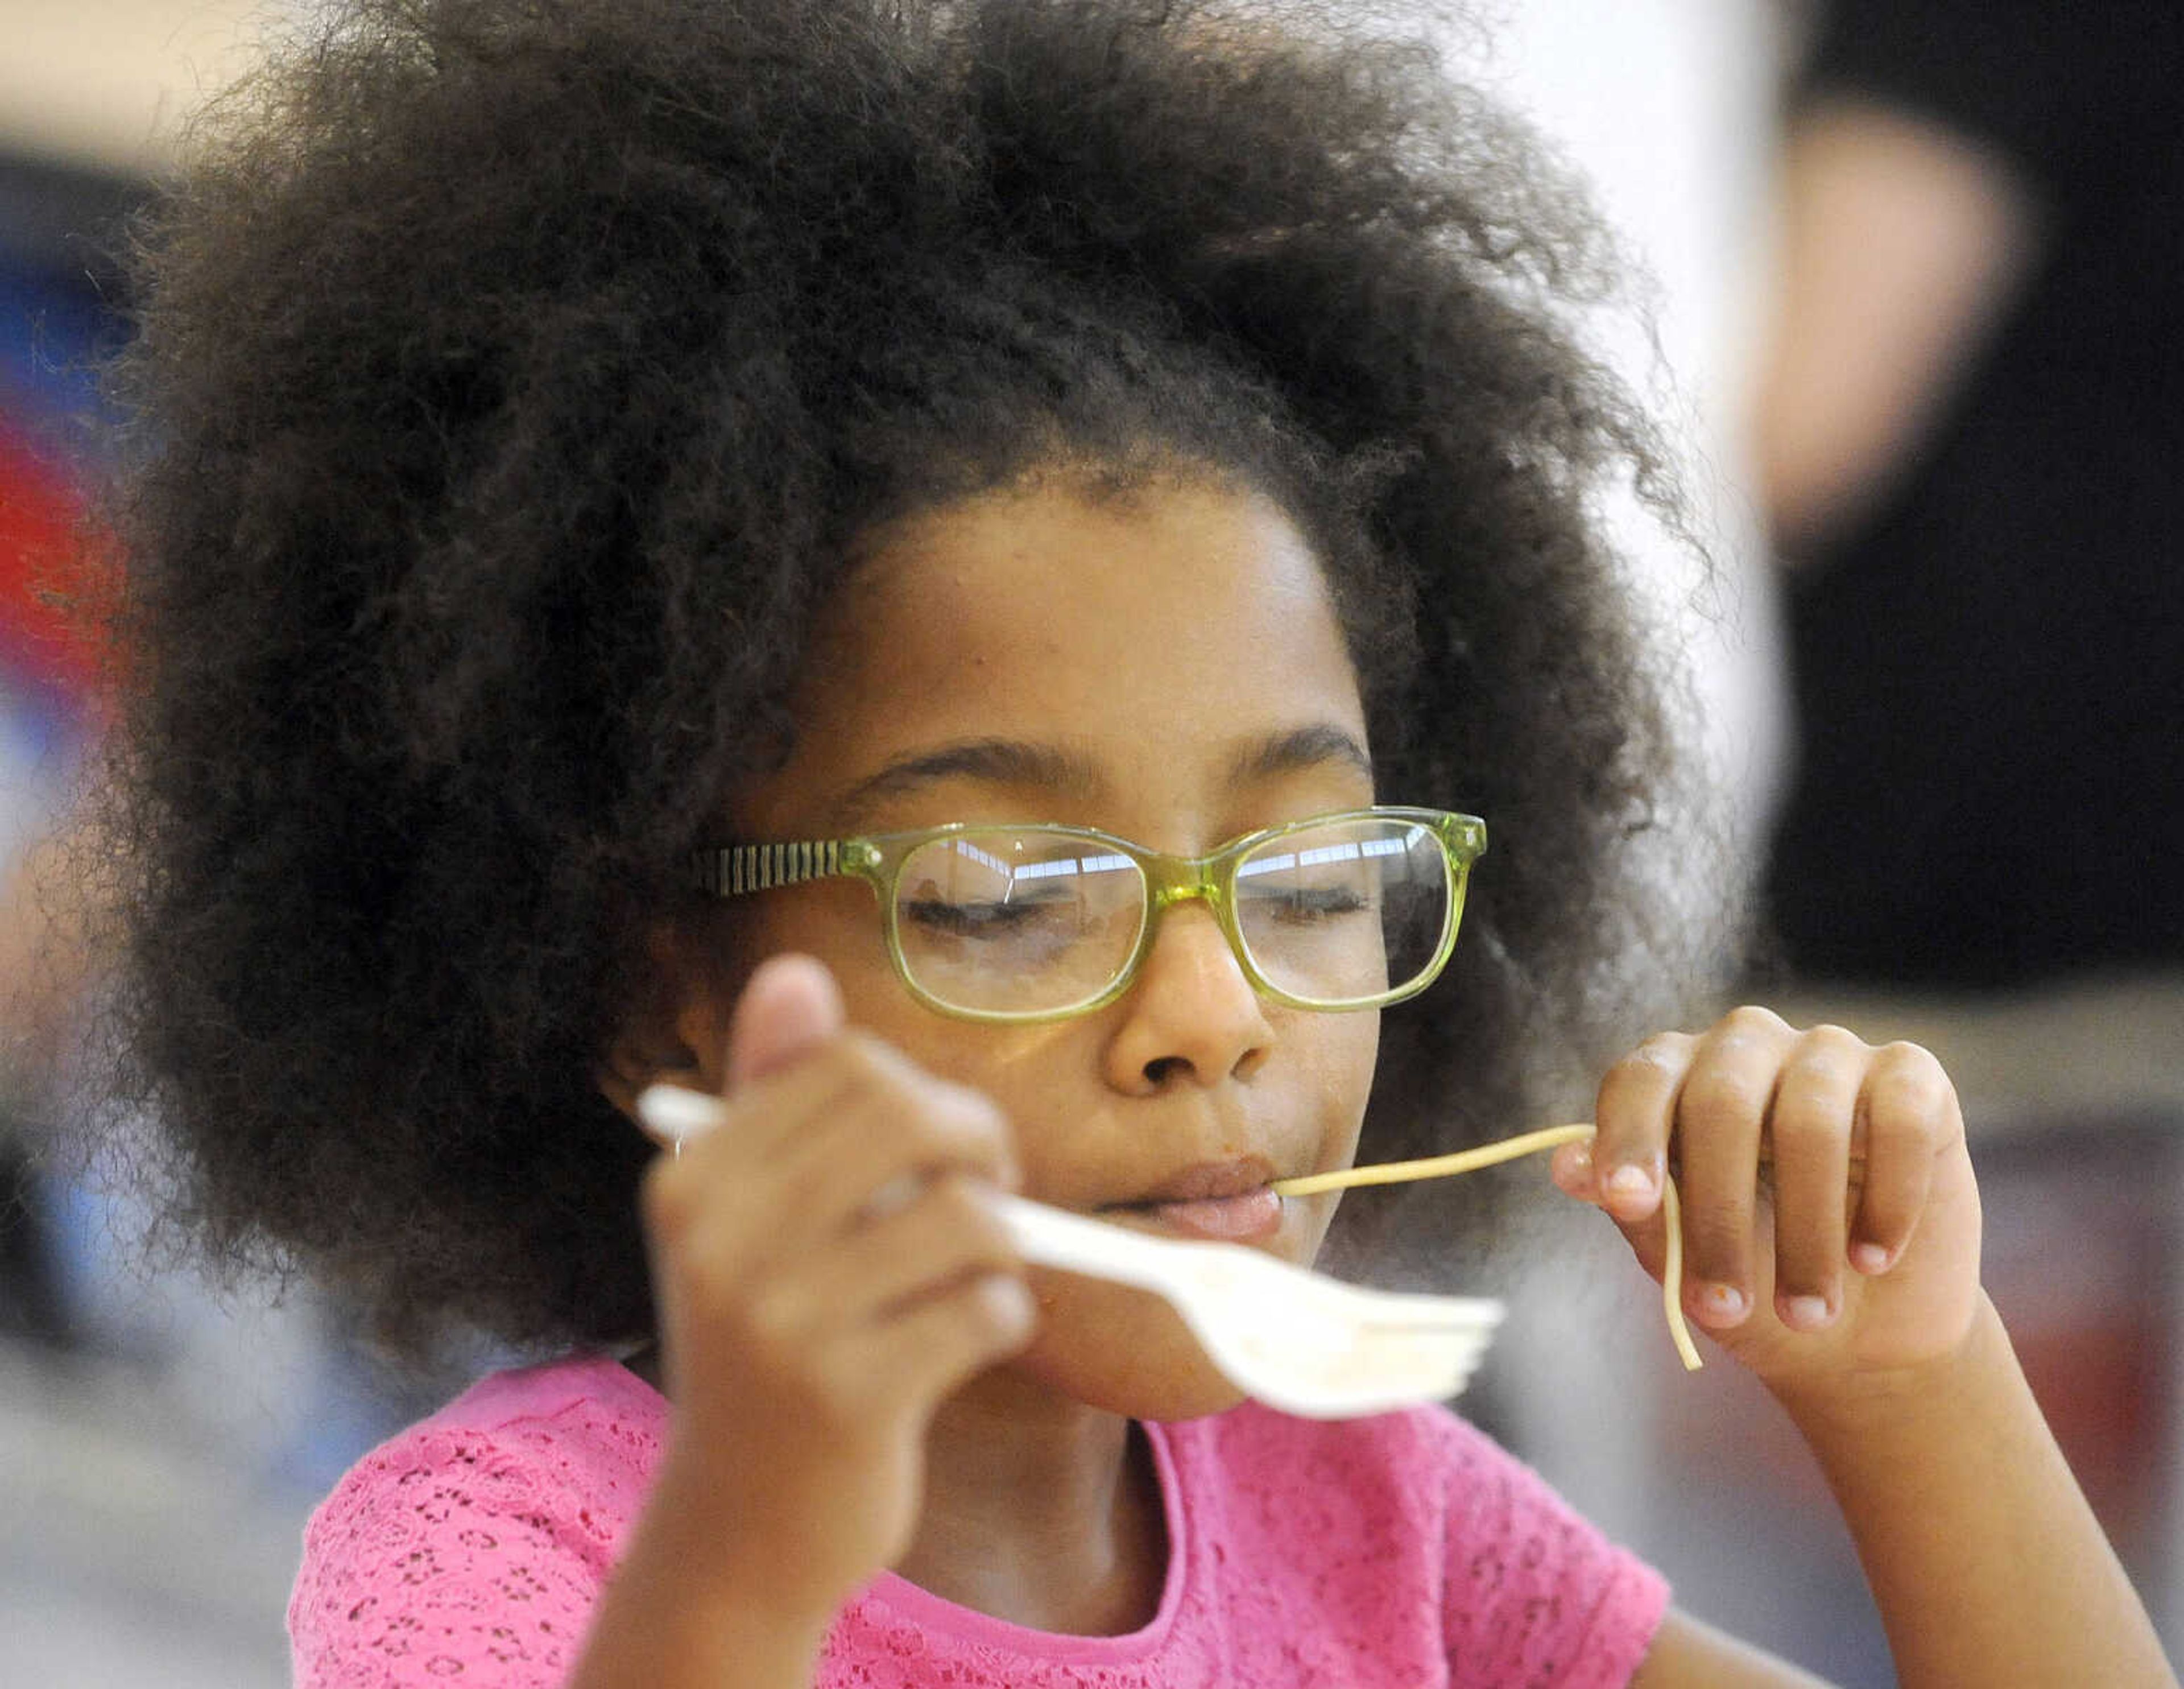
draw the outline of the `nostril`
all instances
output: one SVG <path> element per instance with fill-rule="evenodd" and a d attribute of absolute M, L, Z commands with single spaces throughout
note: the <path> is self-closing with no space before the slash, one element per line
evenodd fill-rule
<path fill-rule="evenodd" d="M 1142 1070 L 1147 1080 L 1156 1085 L 1162 1084 L 1178 1073 L 1190 1072 L 1191 1065 L 1188 1058 L 1178 1055 L 1154 1059 L 1145 1063 Z"/>

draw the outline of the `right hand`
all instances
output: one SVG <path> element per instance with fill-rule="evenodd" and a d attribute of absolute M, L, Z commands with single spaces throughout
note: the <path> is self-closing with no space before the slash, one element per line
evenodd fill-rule
<path fill-rule="evenodd" d="M 935 1407 L 965 1380 L 1026 1345 L 1036 1319 L 1022 1266 L 985 1195 L 1017 1179 L 1006 1124 L 990 1101 L 928 1074 L 880 1041 L 845 1028 L 839 995 L 826 969 L 805 956 L 781 956 L 760 965 L 739 999 L 729 1038 L 725 1122 L 648 1172 L 643 1196 L 673 1428 L 658 1486 L 717 1523 L 722 1575 L 736 1579 L 741 1597 L 827 1612 L 908 1548 L 922 1506 L 924 1435 Z"/>

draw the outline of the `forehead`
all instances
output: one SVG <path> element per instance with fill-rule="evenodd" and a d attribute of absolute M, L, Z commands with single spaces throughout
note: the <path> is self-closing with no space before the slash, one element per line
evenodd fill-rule
<path fill-rule="evenodd" d="M 950 740 L 1000 736 L 1069 746 L 1125 789 L 1209 778 L 1246 741 L 1321 723 L 1345 728 L 1364 743 L 1363 709 L 1318 557 L 1279 506 L 1261 494 L 1212 480 L 1159 479 L 1118 493 L 1054 477 L 896 521 L 871 535 L 856 566 L 823 610 L 805 679 L 792 770 L 804 790 L 850 780 L 892 758 Z"/>

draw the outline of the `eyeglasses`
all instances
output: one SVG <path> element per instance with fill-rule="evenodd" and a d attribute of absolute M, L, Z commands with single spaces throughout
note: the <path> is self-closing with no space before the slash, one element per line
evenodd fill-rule
<path fill-rule="evenodd" d="M 1429 809 L 1379 806 L 1317 817 L 1245 834 L 1201 858 L 1163 855 L 1098 830 L 1066 826 L 961 824 L 834 840 L 736 845 L 698 852 L 690 867 L 694 887 L 724 899 L 828 878 L 858 877 L 876 890 L 894 968 L 914 997 L 944 1015 L 993 1023 L 1040 1023 L 1095 1011 L 1126 993 L 1143 964 L 1162 913 L 1178 901 L 1206 901 L 1247 979 L 1265 996 L 1291 1007 L 1326 1012 L 1378 1008 L 1418 994 L 1440 973 L 1453 946 L 1470 867 L 1485 849 L 1485 823 L 1474 817 Z"/>

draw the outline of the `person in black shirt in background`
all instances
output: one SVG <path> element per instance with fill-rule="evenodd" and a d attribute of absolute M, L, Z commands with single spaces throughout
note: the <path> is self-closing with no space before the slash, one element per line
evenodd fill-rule
<path fill-rule="evenodd" d="M 1777 833 L 1769 901 L 1786 962 L 1800 980 L 1954 990 L 2038 986 L 2081 974 L 2184 968 L 2184 362 L 2177 327 L 2183 25 L 2173 0 L 1845 0 L 1825 8 L 1792 97 L 1784 157 L 1779 320 L 1762 368 L 1754 432 L 1762 497 L 1782 558 L 1801 759 Z"/>

